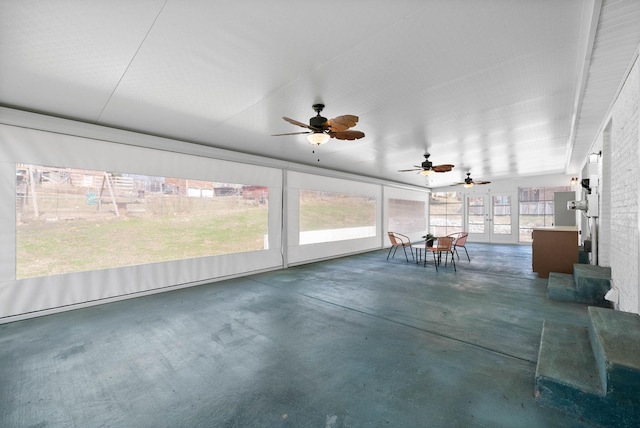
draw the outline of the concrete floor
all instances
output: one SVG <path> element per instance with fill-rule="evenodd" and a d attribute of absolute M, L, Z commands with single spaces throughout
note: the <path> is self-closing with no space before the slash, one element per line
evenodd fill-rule
<path fill-rule="evenodd" d="M 585 305 L 547 300 L 546 281 L 531 273 L 531 247 L 469 243 L 470 264 L 463 254 L 456 271 L 408 263 L 400 253 L 388 261 L 384 250 L 28 320 L 0 325 L 0 426 L 5 427 L 415 427 L 589 427 L 587 423 L 555 410 L 538 406 L 533 397 L 536 364 L 543 319 L 586 325 L 587 313 Z"/>

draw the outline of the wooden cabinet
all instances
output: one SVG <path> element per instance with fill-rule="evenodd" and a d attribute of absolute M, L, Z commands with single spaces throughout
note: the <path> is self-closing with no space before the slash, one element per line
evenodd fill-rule
<path fill-rule="evenodd" d="M 533 240 L 532 247 L 532 269 L 542 278 L 548 278 L 550 272 L 565 273 L 573 274 L 573 265 L 578 262 L 578 233 L 576 227 L 552 227 L 548 228 L 537 228 L 533 229 L 532 236 Z"/>

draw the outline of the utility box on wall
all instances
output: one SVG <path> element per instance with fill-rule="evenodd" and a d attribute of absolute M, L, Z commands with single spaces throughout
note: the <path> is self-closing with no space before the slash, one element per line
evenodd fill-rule
<path fill-rule="evenodd" d="M 576 217 L 575 210 L 571 210 L 567 209 L 567 203 L 576 199 L 576 195 L 575 192 L 554 192 L 554 226 L 576 226 Z"/>

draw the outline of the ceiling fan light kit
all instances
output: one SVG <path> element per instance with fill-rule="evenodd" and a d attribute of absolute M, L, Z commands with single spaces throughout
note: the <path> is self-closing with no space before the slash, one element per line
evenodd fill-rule
<path fill-rule="evenodd" d="M 319 132 L 315 132 L 308 135 L 307 138 L 310 144 L 319 145 L 320 145 L 324 144 L 329 141 L 330 137 L 330 136 L 324 133 Z"/>

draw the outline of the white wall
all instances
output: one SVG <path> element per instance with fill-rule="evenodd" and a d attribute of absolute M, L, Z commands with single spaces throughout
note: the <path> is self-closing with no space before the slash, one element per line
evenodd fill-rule
<path fill-rule="evenodd" d="M 602 240 L 599 244 L 599 265 L 611 267 L 611 242 L 612 212 L 611 208 L 612 188 L 611 181 L 612 177 L 611 160 L 612 162 L 611 149 L 611 121 L 609 121 L 602 135 L 602 154 L 600 170 L 599 172 L 601 193 L 600 206 L 599 235 L 610 238 Z"/>
<path fill-rule="evenodd" d="M 617 306 L 619 310 L 640 314 L 640 279 L 639 275 L 640 253 L 640 99 L 640 63 L 636 52 L 634 60 L 608 115 L 603 122 L 602 130 L 595 140 L 591 152 L 602 152 L 599 171 L 600 183 L 599 253 L 599 266 L 611 266 L 613 285 L 619 295 Z"/>
<path fill-rule="evenodd" d="M 640 200 L 640 161 L 639 157 L 640 133 L 640 64 L 637 59 L 612 110 L 611 151 L 611 209 L 612 213 L 611 226 L 611 262 L 613 283 L 620 293 L 619 310 L 640 313 L 638 268 L 639 262 L 640 226 L 638 222 L 638 208 Z"/>

